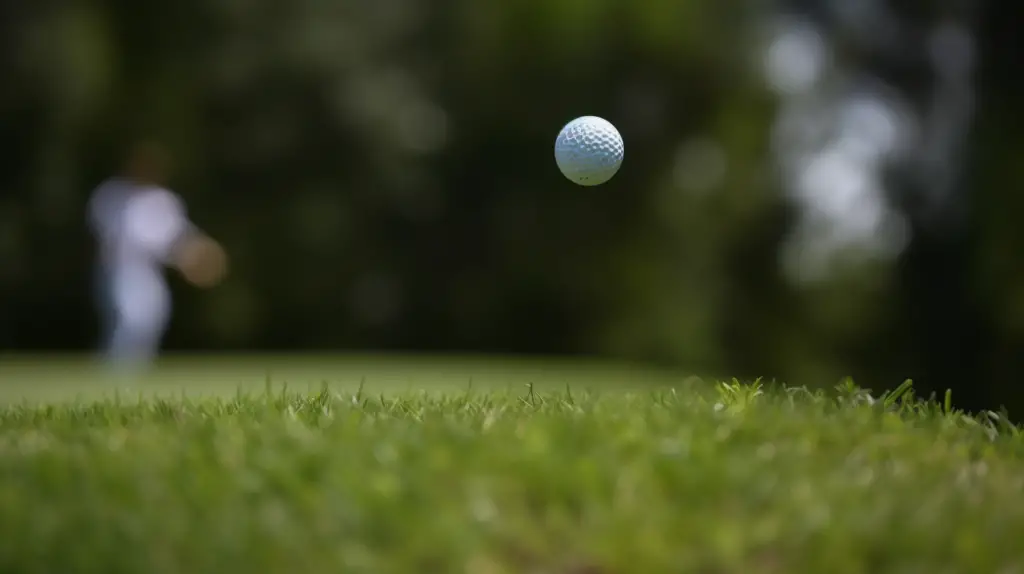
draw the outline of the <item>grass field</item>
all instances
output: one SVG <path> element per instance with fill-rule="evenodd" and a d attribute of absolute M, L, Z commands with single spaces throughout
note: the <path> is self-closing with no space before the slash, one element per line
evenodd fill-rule
<path fill-rule="evenodd" d="M 661 386 L 679 383 L 679 373 L 610 361 L 471 356 L 367 354 L 363 355 L 205 356 L 183 356 L 164 359 L 157 369 L 140 381 L 127 382 L 112 377 L 93 363 L 79 357 L 0 356 L 0 403 L 47 400 L 96 399 L 111 395 L 114 391 L 151 397 L 180 395 L 221 397 L 234 395 L 239 389 L 263 391 L 267 379 L 277 388 L 287 385 L 294 390 L 317 390 L 324 381 L 337 390 L 353 390 L 363 385 L 375 392 L 409 391 L 426 389 L 434 392 L 463 390 L 469 385 L 489 389 L 520 388 L 529 382 L 540 388 L 563 388 L 567 385 L 582 389 Z"/>
<path fill-rule="evenodd" d="M 155 379 L 124 388 L 73 362 L 6 361 L 0 369 L 4 405 L 0 413 L 0 572 L 207 573 L 636 573 L 1024 573 L 1024 444 L 1017 429 L 993 412 L 966 416 L 945 404 L 917 402 L 908 386 L 878 398 L 848 385 L 829 392 L 685 381 L 673 375 L 623 366 L 377 358 L 274 364 L 289 388 L 254 364 L 181 362 L 165 367 Z"/>

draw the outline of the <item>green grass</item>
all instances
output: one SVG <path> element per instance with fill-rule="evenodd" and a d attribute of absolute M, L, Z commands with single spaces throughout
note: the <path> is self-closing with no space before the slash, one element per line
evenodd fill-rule
<path fill-rule="evenodd" d="M 519 357 L 372 354 L 358 355 L 323 355 L 173 356 L 163 359 L 156 369 L 141 380 L 128 382 L 114 378 L 95 364 L 79 357 L 4 356 L 0 353 L 0 404 L 30 401 L 100 400 L 118 390 L 123 394 L 142 394 L 148 397 L 177 396 L 184 391 L 190 396 L 230 397 L 240 389 L 262 391 L 265 381 L 271 379 L 277 387 L 286 382 L 296 389 L 317 389 L 322 382 L 329 381 L 334 389 L 354 389 L 362 385 L 387 392 L 426 389 L 434 391 L 460 391 L 470 383 L 479 388 L 500 389 L 532 384 L 540 388 L 616 388 L 624 386 L 664 386 L 680 380 L 680 373 L 613 361 Z"/>
<path fill-rule="evenodd" d="M 557 387 L 552 378 L 542 387 L 518 383 L 499 388 L 458 383 L 440 391 L 390 390 L 344 385 L 291 390 L 272 385 L 205 397 L 123 394 L 78 401 L 10 404 L 0 410 L 0 572 L 205 573 L 609 573 L 1010 573 L 1024 570 L 1024 446 L 1018 428 L 992 412 L 968 417 L 944 404 L 915 401 L 908 386 L 876 399 L 848 384 L 828 394 L 753 385 L 685 383 L 670 387 Z"/>

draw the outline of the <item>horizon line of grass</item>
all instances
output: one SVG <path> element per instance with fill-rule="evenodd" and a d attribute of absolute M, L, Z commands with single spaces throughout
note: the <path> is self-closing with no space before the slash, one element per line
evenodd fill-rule
<path fill-rule="evenodd" d="M 661 387 L 643 391 L 636 389 L 574 389 L 569 383 L 562 389 L 538 390 L 533 383 L 524 383 L 522 395 L 516 395 L 511 387 L 476 389 L 471 378 L 463 392 L 437 392 L 414 390 L 370 394 L 364 378 L 350 395 L 336 392 L 329 381 L 323 381 L 318 386 L 308 383 L 306 392 L 299 391 L 285 381 L 275 388 L 276 383 L 268 376 L 261 391 L 239 387 L 231 399 L 180 390 L 172 396 L 150 396 L 141 391 L 133 394 L 135 399 L 129 399 L 126 392 L 116 388 L 110 395 L 84 402 L 77 398 L 52 401 L 33 401 L 28 399 L 0 407 L 0 419 L 4 420 L 40 409 L 52 413 L 58 406 L 101 413 L 106 407 L 148 407 L 156 410 L 199 405 L 215 405 L 228 412 L 234 407 L 257 399 L 272 407 L 297 413 L 314 407 L 323 408 L 340 403 L 393 411 L 414 397 L 435 396 L 447 401 L 466 401 L 473 396 L 515 398 L 525 406 L 539 408 L 561 400 L 572 406 L 577 398 L 591 398 L 604 394 L 648 394 L 656 402 L 666 405 L 667 397 L 678 397 L 681 389 L 691 391 L 702 401 L 710 403 L 715 410 L 739 411 L 765 400 L 784 401 L 791 406 L 812 405 L 828 409 L 863 408 L 913 419 L 931 419 L 943 417 L 963 426 L 982 428 L 989 434 L 1018 437 L 1024 429 L 1024 424 L 1014 422 L 1006 409 L 971 412 L 954 407 L 951 389 L 946 391 L 940 401 L 936 393 L 923 397 L 916 395 L 912 379 L 907 379 L 897 387 L 875 396 L 870 390 L 860 387 L 850 378 L 845 378 L 831 389 L 811 389 L 805 386 L 789 386 L 776 382 L 764 383 L 760 378 L 746 383 L 735 379 L 710 383 L 695 377 L 688 378 L 680 387 Z"/>

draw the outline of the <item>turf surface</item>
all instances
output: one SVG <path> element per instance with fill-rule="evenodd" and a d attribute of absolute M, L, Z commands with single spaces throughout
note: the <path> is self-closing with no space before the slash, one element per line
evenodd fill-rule
<path fill-rule="evenodd" d="M 878 399 L 847 385 L 829 393 L 735 384 L 664 383 L 656 376 L 615 387 L 606 376 L 589 386 L 586 371 L 555 370 L 532 386 L 536 366 L 505 366 L 471 386 L 462 366 L 408 362 L 361 377 L 351 361 L 334 373 L 345 381 L 284 389 L 263 377 L 229 392 L 234 377 L 257 374 L 226 370 L 213 387 L 183 378 L 192 366 L 151 384 L 167 393 L 94 387 L 94 398 L 40 400 L 42 389 L 74 389 L 69 372 L 46 379 L 40 367 L 6 365 L 8 404 L 0 413 L 0 572 L 288 573 L 385 572 L 541 573 L 1003 573 L 1022 572 L 1024 561 L 1024 445 L 1017 429 L 992 412 L 967 417 L 944 404 L 916 402 L 908 386 Z M 17 383 L 36 397 L 15 401 Z M 458 380 L 428 391 L 422 381 Z M 310 367 L 310 378 L 333 379 Z M 629 367 L 613 376 L 640 375 Z"/>
<path fill-rule="evenodd" d="M 116 391 L 126 394 L 141 394 L 148 397 L 175 395 L 185 392 L 190 396 L 232 396 L 240 389 L 262 391 L 268 379 L 278 390 L 285 384 L 295 390 L 317 390 L 322 382 L 328 382 L 336 389 L 354 389 L 364 385 L 375 392 L 426 390 L 433 392 L 460 391 L 470 385 L 489 389 L 521 388 L 528 383 L 545 389 L 569 386 L 582 389 L 662 386 L 676 384 L 682 377 L 677 373 L 638 365 L 596 360 L 472 356 L 366 354 L 362 355 L 315 355 L 173 356 L 163 359 L 153 371 L 142 377 L 114 376 L 93 362 L 80 357 L 46 356 L 0 356 L 0 404 L 27 401 L 92 400 L 109 396 Z"/>

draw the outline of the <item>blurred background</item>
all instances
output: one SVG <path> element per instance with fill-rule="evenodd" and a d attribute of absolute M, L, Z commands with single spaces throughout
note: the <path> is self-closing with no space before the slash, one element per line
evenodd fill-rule
<path fill-rule="evenodd" d="M 85 352 L 98 344 L 91 278 L 96 249 L 85 223 L 88 194 L 118 166 L 133 138 L 156 137 L 174 153 L 176 169 L 170 186 L 185 199 L 193 221 L 222 241 L 232 258 L 232 275 L 215 290 L 196 291 L 172 276 L 176 307 L 165 348 L 217 352 L 398 350 L 596 356 L 659 364 L 693 373 L 830 386 L 846 375 L 877 391 L 913 378 L 922 392 L 952 390 L 964 408 L 1024 407 L 1018 377 L 1024 368 L 1024 228 L 1015 218 L 1024 206 L 1024 120 L 1016 28 L 1024 19 L 1020 3 L 959 0 L 715 0 L 519 0 L 511 2 L 392 0 L 293 0 L 289 2 L 80 0 L 75 2 L 7 2 L 0 5 L 0 349 L 12 352 Z M 611 183 L 597 188 L 575 187 L 558 173 L 553 157 L 554 138 L 565 121 L 592 113 L 615 123 L 626 141 L 625 163 Z"/>

